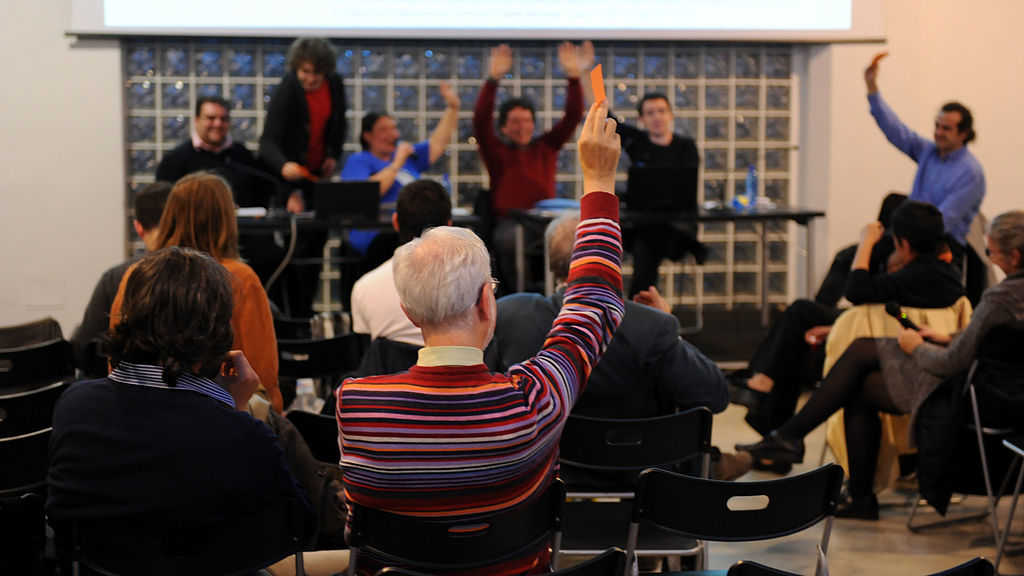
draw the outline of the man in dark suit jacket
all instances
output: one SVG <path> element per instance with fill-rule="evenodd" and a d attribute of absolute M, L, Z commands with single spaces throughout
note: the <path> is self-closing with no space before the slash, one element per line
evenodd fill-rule
<path fill-rule="evenodd" d="M 664 310 L 627 300 L 624 318 L 601 361 L 594 367 L 584 393 L 573 408 L 575 414 L 614 418 L 640 418 L 668 414 L 677 410 L 704 406 L 717 413 L 725 409 L 729 400 L 725 377 L 716 365 L 695 347 L 680 338 L 678 320 Z M 497 322 L 493 339 L 485 354 L 485 361 L 491 370 L 502 370 L 535 354 L 541 347 L 562 304 L 563 288 L 550 297 L 529 293 L 512 294 L 499 300 Z M 547 231 L 550 266 L 558 282 L 565 282 L 578 215 L 572 214 L 552 222 Z M 736 463 L 729 458 L 725 466 L 716 466 L 719 476 L 735 476 L 747 469 L 749 463 Z M 637 300 L 668 307 L 655 291 L 645 291 L 637 295 Z"/>

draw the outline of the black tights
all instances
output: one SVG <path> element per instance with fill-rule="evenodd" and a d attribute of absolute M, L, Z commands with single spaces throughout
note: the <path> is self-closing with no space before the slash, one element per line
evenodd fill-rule
<path fill-rule="evenodd" d="M 889 397 L 880 368 L 877 342 L 873 339 L 864 338 L 853 341 L 829 372 L 820 389 L 816 391 L 797 414 L 778 429 L 778 433 L 785 438 L 801 439 L 840 409 L 844 409 L 845 431 L 850 473 L 850 495 L 855 498 L 861 498 L 872 494 L 881 430 L 878 412 L 901 413 Z"/>

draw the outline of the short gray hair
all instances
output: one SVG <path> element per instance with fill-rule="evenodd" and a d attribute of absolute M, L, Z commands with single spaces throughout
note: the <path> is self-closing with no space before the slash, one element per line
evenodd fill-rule
<path fill-rule="evenodd" d="M 464 228 L 442 226 L 427 230 L 419 237 L 401 246 L 396 250 L 392 261 L 395 285 L 404 308 L 412 320 L 419 325 L 435 326 L 466 322 L 470 311 L 477 302 L 483 284 L 491 279 L 490 258 L 484 243 L 471 231 Z"/>
<path fill-rule="evenodd" d="M 998 247 L 1000 251 L 1009 254 L 1014 250 L 1018 250 L 1024 260 L 1024 210 L 1014 210 L 997 215 L 989 224 L 988 236 Z"/>
<path fill-rule="evenodd" d="M 580 217 L 578 212 L 574 211 L 565 214 L 550 222 L 545 231 L 545 238 L 548 252 L 549 268 L 556 280 L 566 280 L 568 276 L 572 253 L 574 247 L 576 230 Z"/>

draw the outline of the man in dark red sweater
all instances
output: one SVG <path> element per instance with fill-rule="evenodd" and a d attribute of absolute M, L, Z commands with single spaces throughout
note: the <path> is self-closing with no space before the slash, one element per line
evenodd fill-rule
<path fill-rule="evenodd" d="M 589 41 L 578 47 L 566 42 L 558 47 L 559 62 L 569 81 L 563 118 L 548 131 L 535 138 L 535 117 L 533 103 L 523 98 L 510 98 L 499 107 L 498 134 L 493 121 L 494 104 L 499 80 L 511 70 L 513 61 L 511 48 L 504 44 L 492 49 L 489 76 L 480 93 L 474 110 L 473 127 L 481 156 L 489 172 L 493 214 L 496 218 L 494 240 L 502 273 L 509 284 L 514 286 L 514 221 L 504 218 L 509 210 L 528 209 L 541 200 L 554 197 L 557 157 L 562 146 L 572 137 L 583 114 L 583 94 L 579 77 L 582 70 L 591 68 L 594 58 L 593 46 Z"/>

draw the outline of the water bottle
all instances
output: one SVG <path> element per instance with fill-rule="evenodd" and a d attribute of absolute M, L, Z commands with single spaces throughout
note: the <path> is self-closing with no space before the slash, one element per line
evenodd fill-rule
<path fill-rule="evenodd" d="M 756 208 L 757 203 L 758 177 L 757 170 L 754 164 L 749 165 L 745 181 L 745 195 L 747 199 L 747 204 L 748 208 L 752 209 Z"/>
<path fill-rule="evenodd" d="M 325 401 L 316 396 L 314 380 L 311 378 L 300 378 L 296 380 L 296 396 L 289 409 L 315 413 L 319 413 Z"/>

